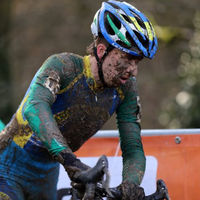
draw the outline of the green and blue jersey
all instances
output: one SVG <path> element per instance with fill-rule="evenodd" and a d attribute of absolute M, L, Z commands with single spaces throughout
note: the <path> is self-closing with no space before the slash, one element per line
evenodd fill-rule
<path fill-rule="evenodd" d="M 12 139 L 18 146 L 33 154 L 37 155 L 42 154 L 43 149 L 47 149 L 53 156 L 57 156 L 62 150 L 66 150 L 71 153 L 76 151 L 91 137 L 99 130 L 100 130 L 113 113 L 116 112 L 123 159 L 123 179 L 128 179 L 140 184 L 142 178 L 144 173 L 145 165 L 145 158 L 141 141 L 140 130 L 140 117 L 141 113 L 136 79 L 132 77 L 125 84 L 117 88 L 112 87 L 100 88 L 97 85 L 91 71 L 89 56 L 82 57 L 74 54 L 62 53 L 53 55 L 46 60 L 33 79 L 25 96 L 12 120 L 0 134 L 3 139 L 0 143 L 0 149 L 6 146 L 5 144 L 8 139 Z"/>

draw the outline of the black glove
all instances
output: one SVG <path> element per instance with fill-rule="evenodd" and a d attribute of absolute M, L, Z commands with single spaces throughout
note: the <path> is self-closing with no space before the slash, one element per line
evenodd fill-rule
<path fill-rule="evenodd" d="M 111 191 L 113 195 L 114 195 L 116 200 L 120 199 L 123 200 L 143 200 L 145 196 L 144 189 L 140 187 L 131 181 L 127 180 L 124 181 L 116 188 L 118 192 L 116 193 L 112 192 L 112 188 Z M 121 198 L 120 196 L 120 192 L 118 191 L 121 191 Z"/>
<path fill-rule="evenodd" d="M 86 171 L 86 170 L 90 169 L 90 167 L 81 162 L 74 154 L 70 153 L 65 153 L 61 152 L 59 156 L 61 156 L 62 160 L 61 158 L 60 160 L 64 167 L 71 181 L 73 181 L 74 177 L 74 175 L 78 172 Z"/>
<path fill-rule="evenodd" d="M 101 181 L 105 173 L 106 177 L 105 183 L 104 181 L 106 192 L 107 190 L 107 184 L 109 180 L 106 180 L 109 178 L 108 169 L 108 162 L 106 156 L 102 155 L 98 160 L 98 161 L 94 167 L 89 169 L 85 171 L 77 172 L 74 174 L 73 179 L 74 183 L 72 183 L 72 185 L 74 189 L 74 194 L 79 197 L 80 195 L 82 200 L 93 200 L 95 196 L 95 190 L 98 182 Z M 85 190 L 84 195 L 82 198 L 83 192 Z M 84 188 L 81 187 L 84 186 Z M 77 190 L 78 192 L 78 193 L 76 192 Z"/>

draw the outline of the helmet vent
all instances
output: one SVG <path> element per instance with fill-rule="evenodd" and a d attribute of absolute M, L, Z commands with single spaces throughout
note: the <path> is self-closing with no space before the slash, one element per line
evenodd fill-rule
<path fill-rule="evenodd" d="M 139 16 L 135 13 L 131 11 L 131 12 L 134 16 L 139 25 L 144 29 L 146 29 L 146 28 L 143 22 Z"/>
<path fill-rule="evenodd" d="M 110 35 L 115 35 L 115 33 L 111 26 L 110 25 L 107 21 L 107 19 L 106 15 L 107 17 L 107 13 L 117 28 L 120 29 L 121 27 L 121 23 L 120 22 L 112 13 L 106 12 L 105 16 L 104 14 L 104 19 L 106 23 L 105 22 L 105 27 L 107 31 Z"/>
<path fill-rule="evenodd" d="M 123 18 L 129 23 L 132 23 L 131 19 L 125 15 L 122 14 Z"/>
<path fill-rule="evenodd" d="M 136 31 L 134 31 L 135 34 L 139 40 L 145 48 L 148 48 L 149 44 L 149 42 L 147 41 L 149 41 L 146 37 L 145 35 L 146 40 L 142 39 L 144 38 L 140 35 L 141 34 Z"/>

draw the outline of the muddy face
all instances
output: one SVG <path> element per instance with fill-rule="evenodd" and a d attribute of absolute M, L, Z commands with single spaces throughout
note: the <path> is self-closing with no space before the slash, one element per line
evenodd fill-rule
<path fill-rule="evenodd" d="M 125 84 L 126 82 L 130 77 L 131 76 L 136 76 L 137 74 L 137 65 L 139 61 L 139 60 L 132 56 L 117 49 L 113 49 L 105 59 L 103 63 L 103 69 L 104 79 L 108 86 L 111 87 L 117 87 L 121 84 Z"/>

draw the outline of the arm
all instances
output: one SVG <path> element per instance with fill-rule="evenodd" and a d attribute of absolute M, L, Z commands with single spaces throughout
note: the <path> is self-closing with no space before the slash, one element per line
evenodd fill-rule
<path fill-rule="evenodd" d="M 46 147 L 53 156 L 57 156 L 62 150 L 67 149 L 71 152 L 65 140 L 59 130 L 52 114 L 51 107 L 55 100 L 57 92 L 59 92 L 61 84 L 62 78 L 62 73 L 61 68 L 62 70 L 63 65 L 59 59 L 56 55 L 54 55 L 47 59 L 35 76 L 27 95 L 27 99 L 25 108 L 24 113 L 29 125 L 33 131 L 37 134 L 38 138 L 43 142 Z"/>
<path fill-rule="evenodd" d="M 140 121 L 141 109 L 140 111 L 139 100 L 138 91 L 135 79 L 132 79 L 129 83 L 122 88 L 124 92 L 125 96 L 123 101 L 117 111 L 117 121 L 120 135 L 120 139 L 123 161 L 123 180 L 128 180 L 133 182 L 138 185 L 141 183 L 144 174 L 146 161 L 143 149 L 143 144 L 142 146 L 140 131 L 141 133 Z"/>
<path fill-rule="evenodd" d="M 35 132 L 37 136 L 44 144 L 52 156 L 62 164 L 63 164 L 70 178 L 72 179 L 75 173 L 78 171 L 89 169 L 87 168 L 89 167 L 80 162 L 73 153 L 67 144 L 66 140 L 61 133 L 53 116 L 51 109 L 51 107 L 55 100 L 57 94 L 65 83 L 70 83 L 71 78 L 65 76 L 64 72 L 63 67 L 66 67 L 57 55 L 53 55 L 45 62 L 34 78 L 31 84 L 30 89 L 27 95 L 27 99 L 24 113 L 30 127 Z"/>

